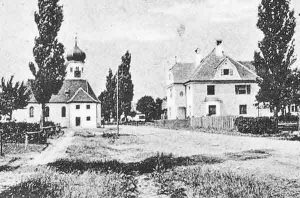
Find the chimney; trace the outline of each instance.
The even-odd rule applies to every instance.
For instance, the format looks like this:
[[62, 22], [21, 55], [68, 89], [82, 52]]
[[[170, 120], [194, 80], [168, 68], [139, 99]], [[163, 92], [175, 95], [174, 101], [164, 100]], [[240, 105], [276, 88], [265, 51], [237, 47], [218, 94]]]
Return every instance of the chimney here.
[[203, 57], [202, 58], [201, 52], [199, 48], [196, 48], [195, 51], [195, 66], [198, 66], [200, 63]]
[[224, 52], [223, 49], [223, 43], [222, 45], [223, 41], [221, 40], [216, 40], [216, 49], [215, 50], [216, 56], [221, 57], [222, 57]]

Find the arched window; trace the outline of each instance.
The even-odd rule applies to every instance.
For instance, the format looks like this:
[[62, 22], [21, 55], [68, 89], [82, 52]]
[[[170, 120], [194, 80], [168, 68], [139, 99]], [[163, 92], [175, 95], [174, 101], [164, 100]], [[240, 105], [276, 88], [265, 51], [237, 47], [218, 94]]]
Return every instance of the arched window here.
[[34, 107], [31, 106], [29, 109], [29, 117], [34, 117]]
[[49, 117], [49, 112], [50, 110], [48, 106], [46, 107], [45, 108], [45, 112], [44, 116], [47, 117]]
[[66, 117], [66, 107], [64, 105], [61, 110], [61, 117]]

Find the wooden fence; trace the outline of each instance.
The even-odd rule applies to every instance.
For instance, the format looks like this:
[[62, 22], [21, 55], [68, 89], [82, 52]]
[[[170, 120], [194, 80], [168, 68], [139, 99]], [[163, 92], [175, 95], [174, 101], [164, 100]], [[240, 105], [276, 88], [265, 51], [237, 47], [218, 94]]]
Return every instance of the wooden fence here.
[[234, 116], [207, 116], [205, 117], [192, 117], [190, 120], [190, 126], [193, 128], [204, 128], [208, 129], [227, 130], [235, 130], [236, 128], [235, 123], [234, 125], [235, 119], [238, 117]]

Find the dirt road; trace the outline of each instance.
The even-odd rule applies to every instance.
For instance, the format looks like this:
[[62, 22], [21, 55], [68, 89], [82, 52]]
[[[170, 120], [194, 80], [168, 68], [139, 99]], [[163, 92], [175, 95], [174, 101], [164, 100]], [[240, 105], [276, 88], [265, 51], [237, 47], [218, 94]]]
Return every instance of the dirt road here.
[[251, 174], [267, 174], [284, 178], [300, 180], [300, 142], [294, 141], [290, 141], [276, 140], [267, 138], [255, 137], [230, 136], [219, 134], [204, 133], [180, 130], [159, 129], [159, 128], [146, 127], [122, 126], [120, 132], [122, 134], [128, 134], [135, 135], [143, 143], [128, 145], [120, 145], [113, 147], [120, 150], [130, 150], [125, 156], [124, 154], [116, 156], [119, 160], [126, 161], [137, 161], [139, 157], [143, 158], [148, 153], [150, 155], [157, 152], [172, 153], [178, 156], [188, 156], [200, 154], [219, 156], [223, 156], [227, 153], [235, 153], [252, 150], [264, 151], [268, 152], [270, 156], [262, 159], [240, 160], [228, 160], [223, 163], [215, 165], [215, 168], [228, 169], [235, 171], [247, 172]]

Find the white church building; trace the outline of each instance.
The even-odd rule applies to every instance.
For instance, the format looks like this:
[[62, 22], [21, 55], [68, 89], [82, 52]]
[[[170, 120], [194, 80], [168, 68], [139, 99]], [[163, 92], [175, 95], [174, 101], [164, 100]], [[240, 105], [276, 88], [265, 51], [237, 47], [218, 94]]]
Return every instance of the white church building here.
[[[86, 54], [78, 47], [76, 39], [73, 50], [67, 54], [66, 75], [63, 85], [57, 95], [52, 95], [51, 99], [46, 105], [45, 120], [60, 124], [63, 127], [72, 127], [95, 128], [101, 125], [101, 106], [100, 102], [93, 91], [85, 76], [85, 62]], [[31, 94], [29, 103], [27, 107], [13, 112], [13, 119], [18, 121], [33, 122], [39, 122], [42, 110], [41, 109], [41, 104], [38, 104], [33, 94]], [[31, 84], [32, 80], [28, 80], [28, 88], [31, 89]]]

